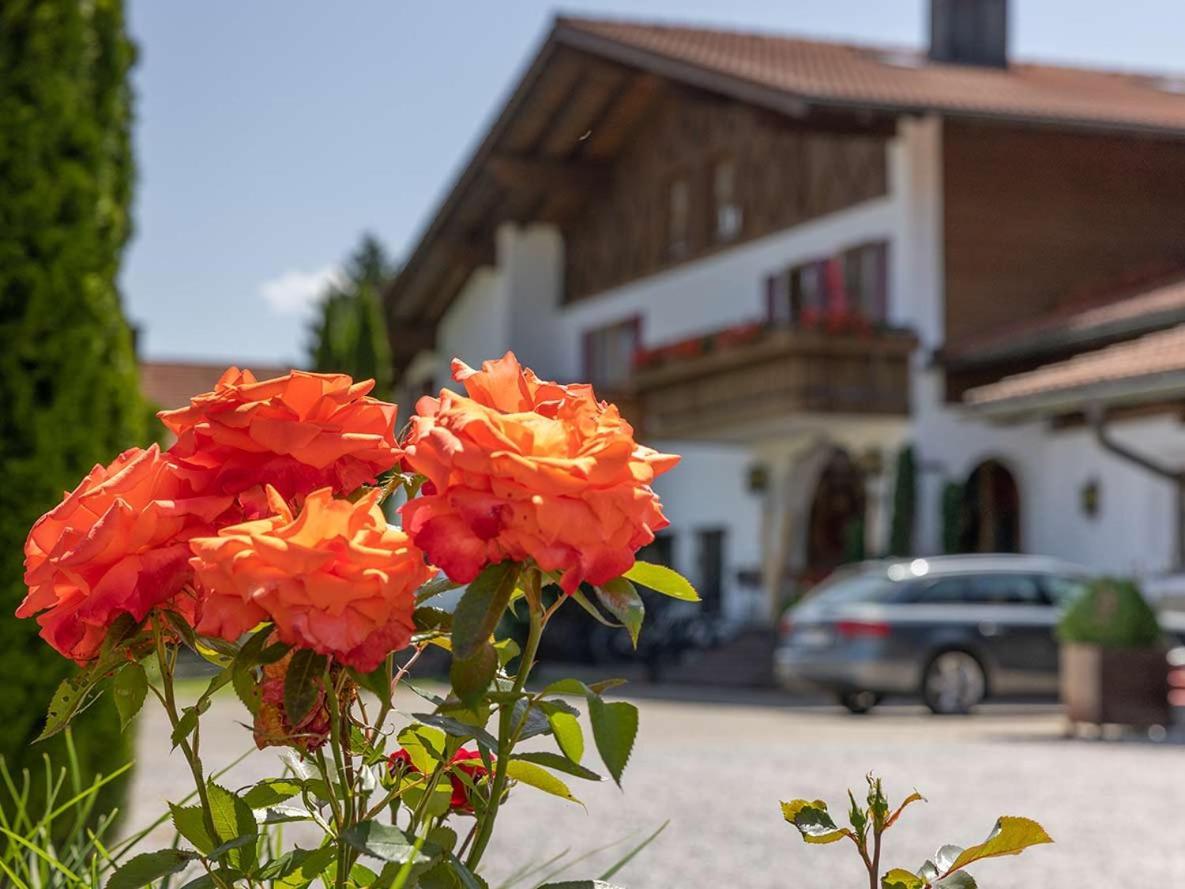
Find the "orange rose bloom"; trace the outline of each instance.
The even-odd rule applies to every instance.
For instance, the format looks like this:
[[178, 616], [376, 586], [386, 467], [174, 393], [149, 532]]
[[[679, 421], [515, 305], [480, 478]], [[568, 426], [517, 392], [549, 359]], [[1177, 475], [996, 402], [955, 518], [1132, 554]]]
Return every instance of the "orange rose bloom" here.
[[393, 430], [397, 407], [367, 396], [374, 381], [354, 383], [348, 375], [298, 372], [258, 383], [251, 372], [230, 368], [221, 378], [213, 391], [193, 397], [188, 407], [159, 413], [159, 418], [178, 438], [169, 452], [198, 478], [204, 489], [214, 493], [239, 495], [247, 518], [265, 514], [264, 486], [272, 485], [288, 500], [325, 485], [340, 493], [349, 493], [395, 465], [399, 457]]
[[59, 505], [36, 521], [25, 543], [25, 581], [30, 591], [16, 612], [19, 617], [37, 616], [43, 638], [58, 651], [81, 664], [95, 657], [111, 623], [124, 612], [142, 621], [152, 608], [166, 603], [186, 615], [192, 614], [193, 597], [177, 595], [190, 578], [188, 538], [212, 532], [211, 523], [232, 504], [232, 497], [196, 497], [178, 467], [154, 445], [146, 450], [133, 448], [120, 455], [107, 467], [97, 466]]
[[570, 593], [583, 581], [600, 584], [619, 576], [633, 565], [636, 551], [654, 540], [654, 532], [669, 524], [650, 485], [655, 477], [673, 467], [679, 458], [639, 446], [617, 407], [597, 401], [590, 385], [564, 385], [541, 381], [509, 352], [502, 359], [484, 363], [479, 372], [454, 359], [453, 377], [465, 385], [469, 398], [446, 390], [437, 398], [421, 398], [405, 447], [405, 464], [428, 478], [423, 494], [402, 507], [403, 522], [414, 542], [456, 582], [471, 582], [486, 564], [533, 559], [544, 571], [562, 571], [561, 586]]
[[412, 633], [415, 590], [436, 574], [403, 532], [388, 525], [378, 504], [380, 492], [373, 489], [355, 503], [333, 497], [332, 489], [323, 488], [309, 494], [296, 517], [274, 487], [267, 490], [274, 516], [221, 529], [217, 536], [191, 539], [192, 563], [204, 598], [197, 632], [233, 641], [263, 620], [273, 620], [280, 640], [296, 647], [312, 649], [365, 672], [375, 669], [390, 652], [407, 647]]

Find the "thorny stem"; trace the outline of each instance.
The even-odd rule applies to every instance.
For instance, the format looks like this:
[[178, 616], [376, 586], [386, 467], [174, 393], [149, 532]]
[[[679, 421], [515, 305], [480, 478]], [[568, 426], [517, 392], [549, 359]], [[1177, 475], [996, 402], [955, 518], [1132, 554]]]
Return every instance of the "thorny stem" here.
[[[164, 707], [174, 734], [177, 730], [181, 718], [177, 711], [173, 678], [173, 669], [167, 655], [163, 637], [159, 625], [160, 618], [158, 614], [152, 621], [152, 628], [156, 654], [162, 681]], [[213, 821], [207, 787], [203, 775], [201, 763], [188, 739], [184, 737], [179, 740], [178, 744], [188, 764], [193, 777], [201, 808], [205, 828], [212, 840], [218, 842], [219, 835]], [[210, 870], [211, 879], [219, 886], [225, 886], [224, 882]]]
[[[512, 725], [513, 708], [503, 704], [499, 707], [498, 753], [494, 766], [494, 778], [490, 800], [466, 864], [471, 871], [475, 870], [489, 842], [508, 779], [507, 769], [509, 755], [528, 715], [529, 709], [525, 710], [517, 725]], [[537, 601], [531, 603], [529, 633], [519, 664], [512, 691], [511, 700], [517, 700], [521, 694], [536, 657], [543, 628], [543, 614]], [[537, 588], [538, 580], [536, 575], [535, 583]]]
[[[343, 807], [338, 829], [338, 864], [335, 882], [338, 887], [344, 887], [352, 864], [350, 849], [339, 835], [354, 824], [355, 811], [353, 787], [353, 766], [348, 750], [343, 752], [343, 728], [348, 739], [348, 719], [340, 710], [337, 685], [326, 675], [322, 681], [330, 716], [330, 740], [338, 781], [343, 793]], [[333, 796], [333, 782], [329, 782], [329, 794]]]

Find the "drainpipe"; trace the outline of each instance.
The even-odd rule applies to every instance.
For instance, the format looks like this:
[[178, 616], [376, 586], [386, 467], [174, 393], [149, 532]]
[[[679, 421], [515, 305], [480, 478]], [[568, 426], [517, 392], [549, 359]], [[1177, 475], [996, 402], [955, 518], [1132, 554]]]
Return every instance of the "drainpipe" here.
[[1175, 566], [1179, 569], [1185, 568], [1185, 470], [1170, 468], [1144, 455], [1137, 453], [1112, 438], [1106, 424], [1105, 411], [1099, 403], [1088, 407], [1087, 415], [1097, 443], [1106, 451], [1138, 466], [1154, 476], [1171, 481], [1175, 487], [1176, 502]]

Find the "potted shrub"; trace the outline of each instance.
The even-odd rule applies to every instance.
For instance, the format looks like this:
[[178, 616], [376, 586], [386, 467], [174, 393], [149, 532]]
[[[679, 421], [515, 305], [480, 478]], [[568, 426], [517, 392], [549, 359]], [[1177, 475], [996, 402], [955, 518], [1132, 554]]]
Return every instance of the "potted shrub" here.
[[1167, 724], [1168, 667], [1162, 635], [1156, 615], [1134, 582], [1110, 578], [1093, 581], [1085, 594], [1067, 610], [1059, 626], [1061, 646], [1061, 697], [1071, 722], [1106, 723], [1146, 726]]

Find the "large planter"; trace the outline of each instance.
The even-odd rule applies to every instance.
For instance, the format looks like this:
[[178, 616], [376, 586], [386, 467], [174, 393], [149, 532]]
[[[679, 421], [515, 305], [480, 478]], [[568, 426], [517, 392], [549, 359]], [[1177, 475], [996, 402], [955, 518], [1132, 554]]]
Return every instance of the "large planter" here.
[[1062, 645], [1060, 651], [1060, 675], [1061, 697], [1069, 719], [1073, 722], [1143, 726], [1165, 725], [1169, 722], [1168, 699], [1168, 665], [1165, 653], [1161, 648], [1107, 648], [1095, 645], [1070, 643]]

